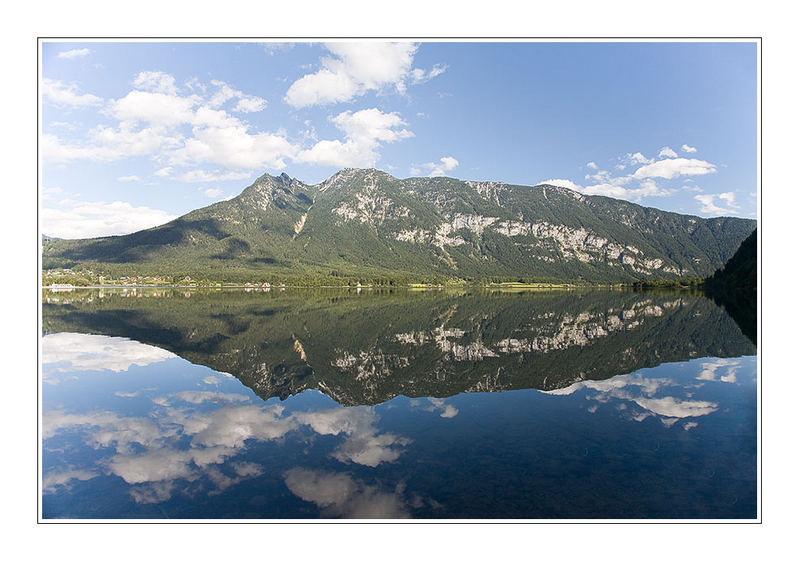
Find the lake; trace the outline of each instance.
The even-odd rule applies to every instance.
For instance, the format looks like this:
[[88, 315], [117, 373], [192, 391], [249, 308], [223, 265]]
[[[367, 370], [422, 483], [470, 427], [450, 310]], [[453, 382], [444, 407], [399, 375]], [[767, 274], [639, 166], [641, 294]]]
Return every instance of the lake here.
[[725, 310], [704, 296], [683, 293], [596, 290], [549, 292], [310, 290], [269, 290], [96, 289], [42, 292], [41, 393], [41, 512], [44, 519], [310, 519], [314, 518], [533, 519], [753, 519], [757, 518], [757, 348]]

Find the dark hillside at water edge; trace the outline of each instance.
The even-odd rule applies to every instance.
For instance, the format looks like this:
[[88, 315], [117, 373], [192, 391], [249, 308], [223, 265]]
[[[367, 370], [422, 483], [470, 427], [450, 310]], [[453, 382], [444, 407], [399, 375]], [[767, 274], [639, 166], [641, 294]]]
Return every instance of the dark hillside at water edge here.
[[757, 292], [758, 270], [758, 252], [757, 231], [753, 231], [722, 269], [718, 270], [713, 276], [706, 280], [704, 288], [709, 295], [733, 317], [753, 343], [757, 342], [757, 321], [758, 311]]
[[471, 280], [579, 280], [598, 283], [708, 276], [723, 266], [756, 225], [755, 221], [728, 217], [706, 219], [662, 211], [607, 197], [589, 196], [553, 185], [519, 186], [496, 182], [472, 182], [443, 177], [399, 179], [375, 169], [344, 169], [318, 185], [309, 185], [285, 175], [263, 175], [237, 197], [195, 210], [167, 224], [127, 235], [81, 240], [43, 240], [43, 267], [47, 269], [65, 267], [93, 269], [115, 275], [184, 275], [221, 281], [263, 281], [310, 278], [421, 281], [454, 279]]

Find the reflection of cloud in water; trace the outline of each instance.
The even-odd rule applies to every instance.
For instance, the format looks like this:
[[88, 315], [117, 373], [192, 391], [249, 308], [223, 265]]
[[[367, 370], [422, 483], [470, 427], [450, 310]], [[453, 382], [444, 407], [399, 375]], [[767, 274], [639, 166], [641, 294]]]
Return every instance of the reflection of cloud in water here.
[[[204, 476], [213, 487], [208, 494], [216, 494], [246, 479], [259, 476], [263, 471], [262, 466], [249, 462], [228, 462], [244, 451], [248, 440], [265, 442], [280, 439], [292, 430], [307, 426], [320, 435], [342, 435], [342, 439], [331, 455], [339, 461], [373, 467], [396, 460], [410, 440], [390, 433], [380, 433], [377, 424], [379, 417], [371, 407], [340, 408], [315, 412], [302, 412], [285, 415], [282, 405], [230, 405], [236, 402], [249, 400], [248, 396], [198, 391], [185, 391], [154, 399], [156, 406], [148, 417], [122, 417], [113, 412], [104, 411], [82, 414], [52, 411], [43, 416], [43, 438], [48, 439], [63, 431], [81, 432], [86, 445], [96, 450], [111, 448], [116, 453], [97, 462], [97, 466], [107, 473], [118, 476], [132, 486], [129, 491], [137, 503], [154, 503], [168, 500], [176, 488], [173, 484], [178, 480], [196, 482]], [[99, 475], [94, 469], [53, 475], [48, 482], [49, 491], [73, 479]], [[193, 411], [192, 405], [214, 403], [224, 405], [212, 411]], [[366, 486], [360, 493], [382, 498], [376, 491]], [[354, 496], [351, 507], [359, 505]]]
[[42, 483], [42, 493], [45, 494], [53, 493], [60, 488], [68, 488], [72, 480], [86, 481], [95, 478], [101, 474], [93, 470], [66, 470], [64, 471], [52, 471], [43, 476]]
[[[634, 421], [642, 421], [652, 416], [658, 417], [666, 427], [670, 427], [683, 418], [705, 416], [718, 410], [718, 404], [707, 401], [689, 399], [692, 394], [680, 383], [670, 378], [650, 378], [637, 374], [630, 374], [599, 381], [579, 381], [565, 388], [545, 392], [551, 395], [570, 395], [581, 390], [586, 391], [586, 399], [600, 403], [617, 402], [616, 407], [626, 417]], [[588, 408], [591, 413], [597, 412], [597, 405]], [[730, 360], [719, 360], [725, 362], [717, 365], [731, 365]], [[684, 393], [681, 397], [674, 395]]]
[[202, 469], [213, 464], [219, 464], [237, 453], [233, 448], [218, 447], [199, 449], [192, 448], [185, 450], [166, 448], [151, 450], [141, 454], [119, 455], [113, 457], [107, 462], [110, 472], [122, 478], [130, 484], [178, 479], [182, 478], [191, 480], [199, 476], [195, 467]]
[[292, 417], [281, 417], [284, 408], [280, 406], [261, 407], [255, 405], [243, 406], [222, 408], [209, 413], [201, 413], [190, 416], [183, 424], [185, 434], [193, 435], [192, 445], [206, 447], [222, 446], [234, 448], [243, 447], [246, 440], [251, 439], [266, 441], [278, 439], [297, 426]]
[[705, 401], [681, 400], [671, 397], [666, 397], [655, 399], [646, 399], [638, 398], [632, 400], [643, 408], [657, 415], [676, 418], [695, 417], [707, 415], [717, 410], [717, 404]]
[[173, 427], [162, 427], [150, 419], [144, 418], [121, 417], [112, 412], [98, 412], [87, 414], [71, 414], [60, 411], [52, 411], [43, 415], [43, 438], [47, 439], [62, 430], [85, 426], [89, 431], [85, 441], [87, 445], [97, 449], [114, 445], [118, 453], [125, 453], [131, 450], [131, 445], [135, 443], [143, 447], [148, 448], [155, 446], [161, 441], [176, 435], [177, 429]]
[[58, 333], [46, 335], [42, 338], [42, 367], [55, 363], [66, 362], [69, 366], [53, 366], [43, 369], [51, 373], [84, 370], [108, 370], [116, 372], [126, 371], [133, 365], [144, 366], [171, 358], [176, 355], [162, 349], [137, 342], [126, 338], [72, 333]]
[[207, 391], [183, 391], [171, 395], [180, 400], [195, 404], [199, 404], [207, 401], [216, 402], [247, 402], [251, 399], [243, 394], [223, 393]]
[[409, 444], [411, 440], [388, 433], [378, 433], [377, 422], [379, 418], [371, 407], [353, 407], [295, 414], [295, 418], [298, 422], [309, 426], [317, 433], [324, 435], [333, 435], [344, 434], [346, 438], [333, 453], [334, 458], [342, 462], [351, 462], [367, 466], [374, 467], [384, 462], [392, 462], [398, 458], [403, 451], [393, 446], [401, 447]]
[[430, 397], [426, 399], [428, 404], [417, 399], [413, 399], [409, 402], [412, 407], [420, 407], [423, 411], [434, 412], [441, 411], [440, 417], [445, 418], [452, 418], [459, 414], [459, 410], [453, 406], [445, 403], [445, 400], [441, 398], [436, 398]]
[[[729, 383], [737, 383], [736, 374], [741, 366], [741, 361], [737, 359], [729, 359], [717, 358], [710, 362], [705, 362], [701, 365], [703, 370], [697, 378], [698, 380], [709, 381], [717, 381]], [[718, 374], [717, 370], [723, 370], [725, 374]]]
[[303, 500], [314, 503], [320, 508], [322, 517], [343, 517], [360, 519], [377, 518], [405, 518], [410, 516], [406, 505], [402, 498], [401, 486], [390, 493], [356, 480], [345, 474], [299, 468], [292, 468], [284, 474], [285, 483], [291, 492]]

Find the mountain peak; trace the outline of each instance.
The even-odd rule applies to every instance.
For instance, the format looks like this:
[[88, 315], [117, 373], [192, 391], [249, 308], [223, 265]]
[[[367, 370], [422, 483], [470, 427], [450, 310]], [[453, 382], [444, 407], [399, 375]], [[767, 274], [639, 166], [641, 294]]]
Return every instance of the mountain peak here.
[[318, 185], [319, 190], [323, 192], [333, 187], [337, 187], [357, 178], [371, 176], [382, 179], [397, 180], [387, 172], [374, 168], [343, 168]]

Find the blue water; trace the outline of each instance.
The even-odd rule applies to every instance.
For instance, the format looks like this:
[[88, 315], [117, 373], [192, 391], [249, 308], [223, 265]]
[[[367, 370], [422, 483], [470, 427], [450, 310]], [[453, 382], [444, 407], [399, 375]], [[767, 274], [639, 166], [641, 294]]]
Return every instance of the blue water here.
[[[688, 519], [755, 518], [757, 514], [757, 367], [752, 345], [744, 339], [736, 345], [749, 354], [685, 358], [602, 378], [573, 377], [551, 386], [489, 391], [453, 386], [452, 376], [467, 378], [478, 368], [508, 359], [508, 337], [493, 342], [485, 315], [477, 316], [484, 354], [456, 361], [458, 351], [441, 339], [430, 344], [445, 354], [436, 360], [459, 366], [443, 385], [438, 397], [398, 393], [375, 399], [375, 371], [361, 369], [346, 385], [364, 384], [358, 395], [352, 389], [345, 399], [332, 390], [355, 362], [357, 349], [323, 358], [333, 370], [309, 384], [314, 360], [308, 343], [303, 367], [290, 372], [309, 386], [285, 397], [260, 395], [236, 376], [190, 361], [169, 350], [120, 335], [91, 333], [85, 322], [73, 325], [76, 331], [48, 331], [42, 338], [42, 514], [44, 518], [181, 519], [425, 518], [444, 519]], [[564, 347], [580, 368], [608, 351], [590, 340]], [[521, 359], [503, 363], [498, 369], [541, 370], [535, 354], [549, 353], [545, 350], [520, 352]], [[447, 336], [467, 344], [471, 332], [465, 319]], [[645, 338], [625, 343], [663, 356], [665, 351]], [[655, 329], [676, 321], [666, 312], [652, 315]], [[387, 360], [383, 363], [401, 366], [380, 375], [386, 379], [414, 365]], [[244, 340], [232, 338], [230, 348], [245, 354]], [[225, 350], [213, 354], [240, 366]], [[559, 341], [565, 323], [560, 321], [552, 341]], [[430, 371], [405, 376], [433, 380]], [[413, 355], [430, 370], [427, 354]], [[640, 325], [618, 332], [629, 338]], [[394, 338], [407, 346], [410, 337]]]

